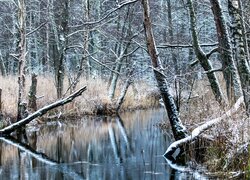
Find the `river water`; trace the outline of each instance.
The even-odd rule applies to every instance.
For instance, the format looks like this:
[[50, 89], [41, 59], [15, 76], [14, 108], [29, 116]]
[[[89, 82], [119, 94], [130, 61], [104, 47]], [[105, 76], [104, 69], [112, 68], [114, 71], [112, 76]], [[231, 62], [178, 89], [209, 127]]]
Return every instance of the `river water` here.
[[76, 120], [58, 121], [49, 122], [35, 129], [30, 129], [25, 143], [17, 141], [13, 138], [0, 138], [0, 179], [29, 179], [33, 180], [56, 179], [105, 179], [109, 180], [146, 179], [205, 179], [193, 172], [184, 172], [172, 169], [162, 155], [170, 144], [171, 138], [168, 133], [162, 133], [155, 124], [162, 122], [167, 118], [163, 109], [156, 109], [154, 110], [138, 111], [121, 114], [121, 117], [85, 117]]

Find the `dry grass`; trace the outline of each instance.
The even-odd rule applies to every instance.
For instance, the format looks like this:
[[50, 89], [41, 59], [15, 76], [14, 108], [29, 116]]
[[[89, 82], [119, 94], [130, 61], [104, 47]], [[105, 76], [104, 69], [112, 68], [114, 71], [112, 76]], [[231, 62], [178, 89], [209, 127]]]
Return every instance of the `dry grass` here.
[[[87, 80], [82, 78], [78, 84], [77, 90], [81, 86], [87, 85], [87, 90], [82, 96], [77, 98], [74, 102], [70, 104], [51, 112], [49, 115], [53, 115], [59, 111], [62, 111], [64, 115], [71, 115], [94, 114], [108, 114], [113, 113], [113, 107], [116, 102], [116, 98], [118, 97], [122, 87], [122, 82], [118, 83], [116, 94], [114, 101], [110, 101], [108, 97], [108, 93], [107, 82], [100, 79], [91, 79]], [[132, 110], [141, 108], [145, 108], [154, 107], [159, 105], [159, 96], [156, 89], [150, 87], [150, 85], [144, 82], [138, 84], [130, 87], [125, 98], [124, 104], [123, 104], [120, 111]], [[6, 77], [0, 77], [0, 88], [2, 88], [2, 94], [3, 114], [7, 117], [15, 117], [17, 109], [17, 94], [18, 88], [17, 81], [17, 77], [11, 76]], [[53, 77], [39, 76], [38, 77], [37, 96], [39, 97], [37, 101], [38, 109], [52, 102], [56, 101], [56, 91]], [[26, 76], [26, 96], [28, 93], [31, 82], [30, 81], [31, 77]], [[66, 79], [64, 83], [65, 90], [67, 89], [69, 84]]]
[[[202, 143], [205, 143], [205, 147], [206, 151], [204, 152], [201, 145], [196, 146], [194, 142], [195, 146], [190, 148], [188, 152], [186, 152], [187, 156], [186, 155], [187, 160], [195, 161], [200, 163], [200, 159], [198, 159], [203, 152], [204, 157], [202, 158], [202, 162], [207, 168], [211, 172], [215, 172], [216, 175], [222, 175], [229, 174], [233, 171], [250, 171], [249, 151], [250, 147], [249, 143], [250, 139], [250, 118], [246, 116], [243, 106], [241, 109], [235, 114], [231, 117], [226, 118], [220, 123], [203, 133], [203, 135], [205, 138]], [[209, 88], [207, 81], [203, 80], [196, 83], [190, 99], [182, 98], [180, 110], [180, 116], [183, 123], [188, 129], [190, 133], [194, 128], [195, 128], [203, 124], [208, 121], [221, 116], [223, 114], [230, 108], [228, 107], [223, 107], [216, 101], [212, 92]], [[164, 129], [170, 127], [169, 123], [163, 123], [159, 126]], [[213, 140], [207, 143], [206, 138]], [[220, 174], [217, 172], [224, 172]]]
[[[223, 175], [232, 171], [248, 171], [249, 165], [250, 163], [248, 162], [249, 156], [248, 152], [249, 148], [250, 132], [249, 133], [250, 126], [249, 122], [250, 118], [246, 116], [243, 106], [236, 114], [223, 120], [223, 121], [212, 128], [208, 130], [204, 133], [205, 137], [209, 137], [214, 140], [207, 146], [204, 159], [205, 161], [204, 163], [211, 172], [224, 172]], [[205, 82], [199, 82], [196, 86], [193, 94], [196, 95], [195, 98], [190, 99], [189, 102], [186, 101], [182, 103], [181, 110], [181, 118], [190, 131], [190, 132], [195, 128], [214, 118], [219, 117], [229, 109], [229, 107], [223, 107], [219, 105], [216, 101], [211, 91], [212, 90], [207, 90], [201, 89], [204, 85]], [[190, 159], [195, 159], [194, 157], [190, 157]]]

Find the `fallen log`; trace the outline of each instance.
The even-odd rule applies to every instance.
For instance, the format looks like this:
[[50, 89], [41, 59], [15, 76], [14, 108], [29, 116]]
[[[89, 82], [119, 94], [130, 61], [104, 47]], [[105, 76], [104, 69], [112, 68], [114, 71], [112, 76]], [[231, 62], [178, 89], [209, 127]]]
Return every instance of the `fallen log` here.
[[243, 95], [242, 97], [240, 97], [230, 110], [225, 113], [221, 116], [212, 120], [211, 120], [200, 126], [194, 129], [190, 135], [184, 138], [174, 142], [170, 145], [164, 154], [165, 157], [173, 157], [173, 155], [177, 149], [182, 147], [183, 145], [191, 142], [195, 140], [196, 140], [197, 137], [205, 131], [210, 128], [216, 124], [229, 117], [233, 115], [240, 107], [240, 106], [244, 101]]
[[65, 98], [57, 101], [42, 108], [36, 111], [25, 118], [4, 128], [0, 130], [0, 136], [8, 135], [14, 131], [29, 123], [31, 121], [38, 117], [39, 117], [47, 113], [48, 111], [60, 106], [64, 105], [70, 102], [76, 98], [77, 97], [81, 95], [86, 90], [86, 86], [84, 87], [83, 87], [77, 91]]

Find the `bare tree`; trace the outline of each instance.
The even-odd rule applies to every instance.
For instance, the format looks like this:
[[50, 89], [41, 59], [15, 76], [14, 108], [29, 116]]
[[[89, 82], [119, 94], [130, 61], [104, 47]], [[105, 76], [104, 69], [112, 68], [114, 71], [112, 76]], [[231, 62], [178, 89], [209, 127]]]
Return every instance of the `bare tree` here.
[[176, 140], [184, 138], [187, 136], [187, 131], [185, 127], [183, 126], [181, 121], [173, 98], [169, 91], [169, 84], [167, 81], [162, 67], [160, 58], [159, 58], [157, 50], [153, 33], [151, 20], [150, 17], [150, 13], [149, 4], [148, 0], [141, 0], [142, 4], [144, 16], [144, 23], [145, 35], [147, 44], [148, 52], [150, 56], [153, 68], [154, 73], [164, 104], [168, 114], [169, 119], [172, 129], [174, 136]]
[[196, 55], [203, 69], [208, 72], [207, 75], [208, 79], [210, 83], [211, 88], [215, 97], [217, 101], [223, 104], [225, 101], [224, 96], [220, 87], [219, 82], [213, 70], [211, 62], [209, 61], [209, 57], [213, 51], [211, 51], [211, 53], [206, 54], [202, 49], [200, 45], [196, 28], [196, 17], [193, 5], [193, 1], [192, 0], [188, 0], [188, 4], [190, 16], [190, 24], [193, 42], [193, 47]]
[[18, 53], [19, 59], [18, 57], [19, 62], [18, 67], [18, 102], [17, 100], [18, 106], [17, 121], [24, 118], [25, 116], [26, 105], [25, 100], [25, 73], [26, 53], [26, 9], [25, 0], [18, 0], [18, 27], [20, 39], [19, 40], [18, 46], [19, 50]]
[[[56, 57], [54, 57], [54, 62], [55, 78], [57, 93], [57, 98], [61, 98], [63, 94], [63, 85], [65, 69], [65, 59], [67, 46], [68, 40], [67, 36], [69, 29], [68, 25], [69, 15], [69, 5], [70, 1], [68, 0], [64, 0], [59, 2], [60, 11], [58, 17], [58, 25], [53, 14], [51, 17], [52, 22], [52, 26], [56, 43]], [[53, 4], [53, 3], [54, 2], [50, 3]]]

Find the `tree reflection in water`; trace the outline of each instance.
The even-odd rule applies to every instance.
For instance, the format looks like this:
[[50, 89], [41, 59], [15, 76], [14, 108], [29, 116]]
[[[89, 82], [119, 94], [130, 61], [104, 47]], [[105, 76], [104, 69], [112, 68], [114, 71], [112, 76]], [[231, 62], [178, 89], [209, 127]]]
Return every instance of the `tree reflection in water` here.
[[[162, 155], [165, 151], [170, 142], [170, 136], [162, 133], [155, 124], [164, 121], [166, 117], [163, 109], [140, 111], [121, 114], [121, 117], [84, 117], [80, 120], [70, 120], [62, 122], [61, 127], [52, 122], [42, 126], [38, 131], [27, 134], [27, 143], [22, 143], [11, 137], [7, 137], [1, 138], [0, 159], [1, 157], [1, 179], [20, 179], [20, 177], [27, 179], [122, 179], [170, 179], [182, 177], [193, 177], [191, 172], [183, 173], [170, 167]], [[20, 150], [20, 156], [17, 155]]]

